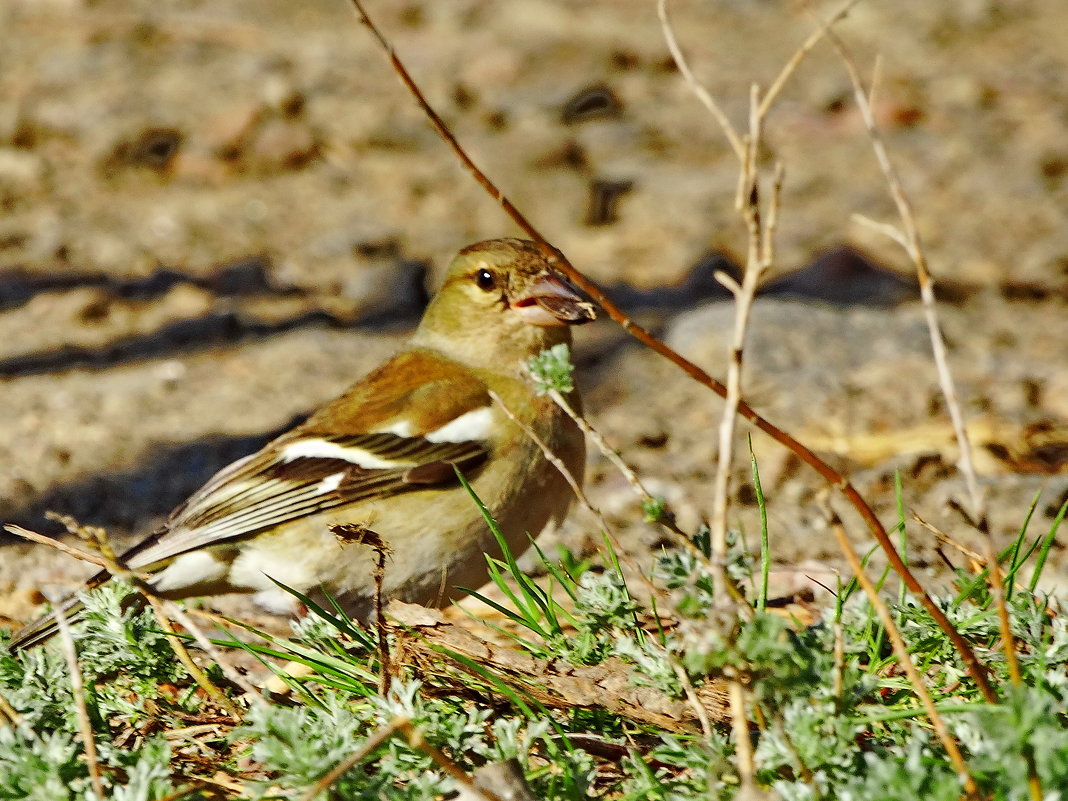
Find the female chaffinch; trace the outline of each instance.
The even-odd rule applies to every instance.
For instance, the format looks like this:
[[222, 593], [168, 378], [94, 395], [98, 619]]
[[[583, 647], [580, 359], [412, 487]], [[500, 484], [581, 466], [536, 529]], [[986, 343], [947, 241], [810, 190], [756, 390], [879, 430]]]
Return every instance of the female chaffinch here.
[[[456, 478], [454, 466], [463, 472], [498, 523], [512, 552], [521, 553], [548, 522], [564, 517], [572, 490], [522, 426], [530, 427], [576, 476], [581, 477], [586, 447], [580, 430], [548, 397], [537, 395], [522, 371], [522, 364], [544, 349], [570, 341], [570, 325], [592, 320], [593, 310], [550, 265], [531, 241], [503, 238], [471, 245], [458, 254], [410, 340], [398, 353], [304, 422], [253, 454], [224, 468], [172, 513], [162, 528], [124, 554], [122, 562], [147, 578], [153, 591], [169, 599], [236, 592], [252, 593], [258, 605], [279, 613], [295, 611], [297, 604], [275, 581], [315, 598], [323, 588], [358, 620], [371, 616], [375, 590], [373, 548], [337, 537], [331, 528], [340, 524], [373, 531], [388, 547], [382, 596], [439, 607], [487, 581], [486, 554], [502, 555], [476, 504]], [[10, 647], [27, 648], [51, 636], [55, 625], [50, 615], [18, 631]], [[512, 420], [490, 395], [494, 392], [522, 425]], [[88, 583], [95, 588], [111, 577], [103, 571]]]

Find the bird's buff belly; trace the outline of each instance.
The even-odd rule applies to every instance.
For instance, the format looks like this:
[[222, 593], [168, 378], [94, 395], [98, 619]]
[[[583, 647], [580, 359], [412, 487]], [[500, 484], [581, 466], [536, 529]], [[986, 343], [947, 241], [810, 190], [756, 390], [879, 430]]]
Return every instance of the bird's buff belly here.
[[[180, 555], [156, 577], [155, 585], [160, 594], [189, 595], [190, 586], [198, 585], [195, 594], [252, 593], [258, 606], [277, 614], [292, 614], [300, 608], [299, 600], [279, 584], [322, 601], [324, 589], [355, 618], [365, 620], [371, 615], [375, 593], [374, 571], [377, 560], [376, 548], [353, 537], [336, 535], [330, 528], [338, 524], [364, 526], [378, 536], [388, 548], [384, 562], [383, 597], [431, 606], [442, 606], [465, 595], [464, 589], [477, 589], [487, 581], [486, 553], [500, 557], [500, 550], [472, 500], [456, 493], [414, 492], [392, 499], [390, 504], [370, 504], [357, 510], [315, 516], [234, 545]], [[528, 548], [530, 536], [536, 536], [561, 505], [551, 497], [559, 490], [554, 485], [518, 496], [505, 493], [506, 502], [493, 511], [515, 555]]]

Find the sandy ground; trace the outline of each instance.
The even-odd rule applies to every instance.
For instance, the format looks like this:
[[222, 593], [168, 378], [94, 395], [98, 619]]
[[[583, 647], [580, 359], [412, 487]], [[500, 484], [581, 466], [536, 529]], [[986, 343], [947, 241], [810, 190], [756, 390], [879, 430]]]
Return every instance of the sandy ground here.
[[[8, 0], [0, 10], [0, 320], [0, 517], [42, 529], [45, 508], [69, 512], [123, 534], [145, 530], [216, 470], [336, 393], [393, 349], [417, 315], [424, 271], [431, 286], [452, 252], [473, 240], [514, 233], [509, 222], [445, 151], [342, 0], [205, 3], [57, 0]], [[866, 74], [876, 74], [875, 110], [914, 207], [936, 277], [950, 290], [945, 329], [999, 539], [1018, 527], [1036, 490], [1044, 490], [1031, 529], [1042, 532], [1066, 494], [1068, 210], [1068, 53], [1062, 43], [1068, 8], [1061, 0], [908, 2], [862, 2], [840, 27]], [[641, 318], [711, 371], [721, 373], [730, 309], [682, 280], [690, 274], [708, 286], [708, 254], [744, 254], [744, 226], [733, 210], [737, 168], [720, 133], [671, 66], [651, 0], [380, 2], [368, 4], [435, 105], [476, 158], [541, 229], [596, 281], [647, 290]], [[849, 286], [876, 308], [768, 298], [757, 309], [747, 391], [755, 405], [852, 474], [888, 521], [893, 521], [892, 471], [903, 470], [908, 503], [965, 542], [970, 535], [945, 501], [960, 494], [953, 449], [931, 367], [922, 316], [905, 283], [866, 287], [855, 274], [818, 273], [823, 294]], [[884, 276], [908, 276], [909, 266], [894, 243], [850, 219], [856, 213], [892, 221], [893, 208], [850, 97], [847, 75], [828, 46], [820, 46], [802, 64], [769, 118], [764, 165], [780, 160], [786, 169], [776, 271], [786, 276], [847, 245]], [[719, 402], [601, 325], [579, 338], [578, 355], [590, 416], [691, 526], [708, 512]], [[737, 126], [745, 121], [749, 83], [769, 84], [814, 24], [803, 2], [679, 2], [670, 4], [680, 39], [697, 72]], [[813, 503], [820, 483], [759, 439], [756, 446], [771, 489], [774, 552], [783, 567], [815, 572], [838, 564]], [[72, 581], [79, 567], [39, 549], [0, 543], [0, 614], [23, 618], [39, 584]], [[588, 482], [636, 552], [647, 552], [659, 534], [634, 522], [634, 501], [599, 456], [593, 455]], [[754, 519], [741, 458], [735, 522], [752, 532]], [[578, 513], [561, 536], [576, 547], [591, 542], [592, 522]], [[942, 570], [931, 540], [915, 532], [918, 563]], [[1059, 547], [1051, 582], [1068, 577]]]

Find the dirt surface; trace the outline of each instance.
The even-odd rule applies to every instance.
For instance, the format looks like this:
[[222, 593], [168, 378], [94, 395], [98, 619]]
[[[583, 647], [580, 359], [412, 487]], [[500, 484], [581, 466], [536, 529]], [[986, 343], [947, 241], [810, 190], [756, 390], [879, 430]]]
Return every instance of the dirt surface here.
[[[450, 254], [471, 241], [515, 233], [499, 208], [456, 166], [342, 0], [206, 3], [58, 0], [8, 0], [0, 10], [0, 313], [0, 518], [45, 530], [44, 509], [65, 511], [122, 535], [145, 530], [219, 468], [337, 393], [401, 342]], [[945, 329], [999, 539], [1017, 529], [1036, 490], [1043, 489], [1031, 531], [1044, 531], [1068, 489], [1068, 314], [1068, 96], [1064, 1], [870, 2], [859, 4], [841, 28], [867, 76], [878, 75], [875, 109], [946, 295]], [[744, 226], [733, 209], [738, 169], [720, 133], [671, 65], [651, 0], [372, 2], [368, 4], [429, 97], [477, 159], [549, 238], [682, 351], [719, 375], [731, 315], [709, 275], [745, 253]], [[786, 170], [775, 279], [809, 267], [757, 306], [747, 392], [756, 406], [853, 475], [887, 521], [894, 520], [892, 471], [903, 470], [907, 503], [964, 542], [970, 536], [945, 501], [961, 493], [954, 452], [905, 258], [894, 243], [851, 220], [852, 213], [893, 221], [893, 209], [838, 60], [823, 44], [804, 61], [769, 118], [764, 164], [782, 160]], [[590, 417], [691, 526], [708, 513], [719, 401], [600, 323], [579, 337], [578, 359]], [[670, 4], [681, 41], [699, 76], [741, 128], [751, 81], [767, 87], [814, 24], [803, 3], [678, 2]], [[817, 480], [759, 438], [756, 443], [771, 500], [774, 550], [783, 568], [815, 573], [839, 564], [816, 513]], [[22, 619], [43, 582], [69, 583], [84, 569], [47, 551], [0, 543], [0, 614]], [[592, 455], [588, 478], [593, 500], [606, 508], [635, 552], [646, 553], [659, 534], [635, 523], [635, 501], [600, 456]], [[735, 523], [756, 530], [742, 453]], [[578, 513], [560, 536], [577, 547], [593, 541], [591, 521]], [[917, 563], [942, 570], [930, 537], [916, 530]], [[1068, 579], [1063, 550], [1056, 548], [1051, 583]]]

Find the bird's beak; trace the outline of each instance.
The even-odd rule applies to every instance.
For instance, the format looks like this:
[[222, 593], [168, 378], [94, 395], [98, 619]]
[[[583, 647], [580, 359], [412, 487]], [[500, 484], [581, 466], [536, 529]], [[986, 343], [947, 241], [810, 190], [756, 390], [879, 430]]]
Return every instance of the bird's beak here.
[[541, 326], [552, 326], [581, 324], [594, 320], [596, 316], [593, 305], [583, 299], [563, 276], [547, 273], [534, 282], [521, 297], [509, 304], [525, 323]]

